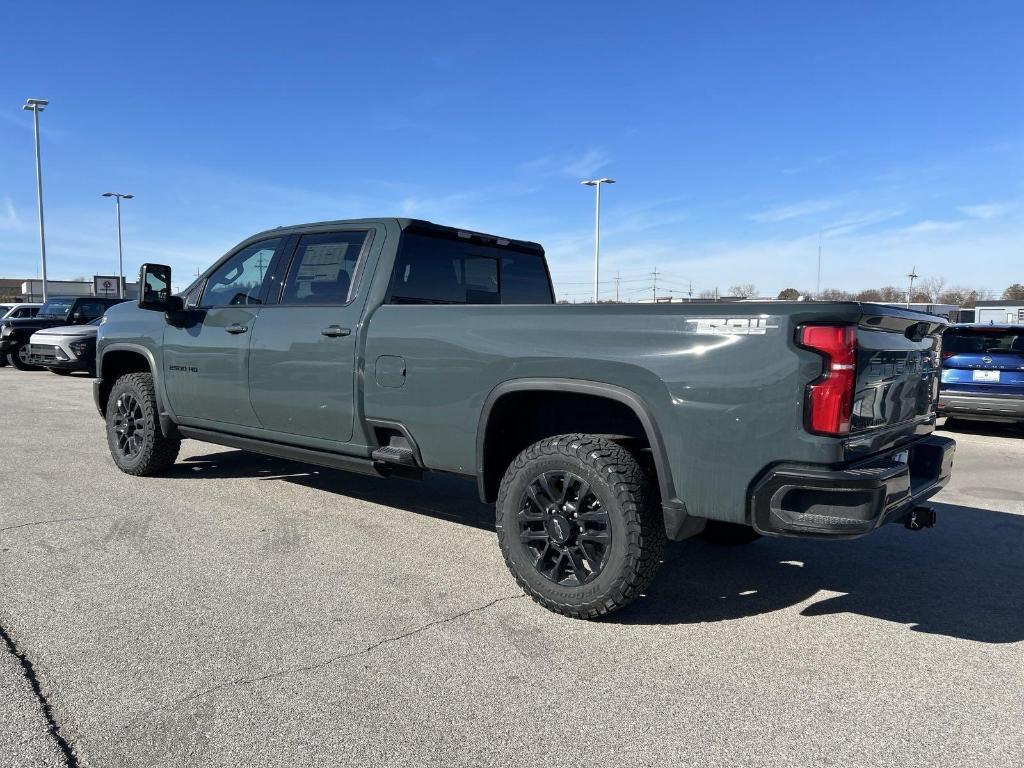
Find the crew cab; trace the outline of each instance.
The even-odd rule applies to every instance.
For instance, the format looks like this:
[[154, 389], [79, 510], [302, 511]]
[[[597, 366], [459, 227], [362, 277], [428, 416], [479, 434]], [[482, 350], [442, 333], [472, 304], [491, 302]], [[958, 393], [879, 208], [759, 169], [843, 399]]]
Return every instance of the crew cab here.
[[69, 325], [83, 325], [101, 317], [108, 308], [125, 300], [97, 297], [72, 297], [50, 297], [42, 305], [34, 317], [0, 320], [0, 355], [7, 355], [14, 366], [21, 370], [36, 370], [39, 366], [31, 361], [29, 344], [32, 334], [43, 329]]
[[666, 541], [705, 533], [720, 541], [745, 542], [759, 535], [851, 540], [897, 520], [917, 530], [934, 520], [924, 501], [948, 482], [955, 448], [953, 440], [934, 435], [942, 319], [894, 307], [867, 304], [800, 302], [584, 305], [556, 305], [543, 249], [534, 243], [405, 219], [364, 219], [279, 228], [248, 237], [178, 296], [171, 295], [171, 270], [164, 265], [142, 265], [140, 303], [111, 308], [100, 325], [94, 391], [113, 461], [126, 473], [158, 474], [172, 466], [184, 438], [384, 477], [443, 472], [475, 478], [481, 499], [496, 504], [496, 530], [505, 562], [523, 589], [546, 608], [571, 616], [592, 618], [614, 611], [637, 597], [653, 579]]

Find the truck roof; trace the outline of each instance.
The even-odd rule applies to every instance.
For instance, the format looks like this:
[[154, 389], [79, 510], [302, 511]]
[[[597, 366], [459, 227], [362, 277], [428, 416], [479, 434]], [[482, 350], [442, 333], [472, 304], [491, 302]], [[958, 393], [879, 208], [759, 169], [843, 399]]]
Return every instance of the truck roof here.
[[338, 226], [381, 224], [390, 222], [396, 224], [402, 231], [411, 230], [435, 233], [445, 235], [493, 242], [498, 245], [511, 245], [520, 249], [536, 251], [543, 253], [543, 248], [539, 243], [479, 232], [467, 229], [437, 224], [426, 220], [400, 217], [376, 217], [368, 218], [342, 219], [281, 226], [257, 234], [245, 239], [248, 241], [276, 234], [292, 234]]

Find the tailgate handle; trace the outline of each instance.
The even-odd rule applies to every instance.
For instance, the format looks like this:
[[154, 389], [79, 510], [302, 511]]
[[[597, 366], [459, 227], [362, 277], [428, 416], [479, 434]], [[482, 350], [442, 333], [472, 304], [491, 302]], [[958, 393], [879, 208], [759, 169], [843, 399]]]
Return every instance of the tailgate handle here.
[[912, 324], [905, 330], [904, 335], [910, 340], [914, 342], [920, 342], [927, 336], [930, 329], [931, 323], [922, 321]]

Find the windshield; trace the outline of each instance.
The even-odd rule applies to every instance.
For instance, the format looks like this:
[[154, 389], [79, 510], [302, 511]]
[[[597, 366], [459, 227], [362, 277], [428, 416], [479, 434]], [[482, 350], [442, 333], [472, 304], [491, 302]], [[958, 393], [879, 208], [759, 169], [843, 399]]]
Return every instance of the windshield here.
[[1024, 354], [1024, 327], [1008, 329], [1004, 328], [950, 329], [943, 334], [942, 346], [944, 357], [961, 354]]
[[69, 312], [74, 302], [74, 298], [50, 298], [43, 304], [38, 313], [38, 317], [46, 317], [66, 319]]

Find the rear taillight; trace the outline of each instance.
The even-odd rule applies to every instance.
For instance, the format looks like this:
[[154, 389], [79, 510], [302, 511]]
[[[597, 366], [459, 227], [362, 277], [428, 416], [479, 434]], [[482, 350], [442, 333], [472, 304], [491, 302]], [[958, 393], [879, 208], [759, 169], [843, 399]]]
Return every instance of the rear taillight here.
[[955, 353], [950, 351], [941, 351], [941, 359], [943, 362], [954, 356]]
[[798, 336], [800, 346], [817, 352], [825, 358], [825, 370], [822, 376], [807, 387], [806, 400], [806, 426], [808, 431], [818, 434], [833, 436], [849, 435], [855, 387], [856, 368], [856, 326], [807, 325], [800, 327]]

